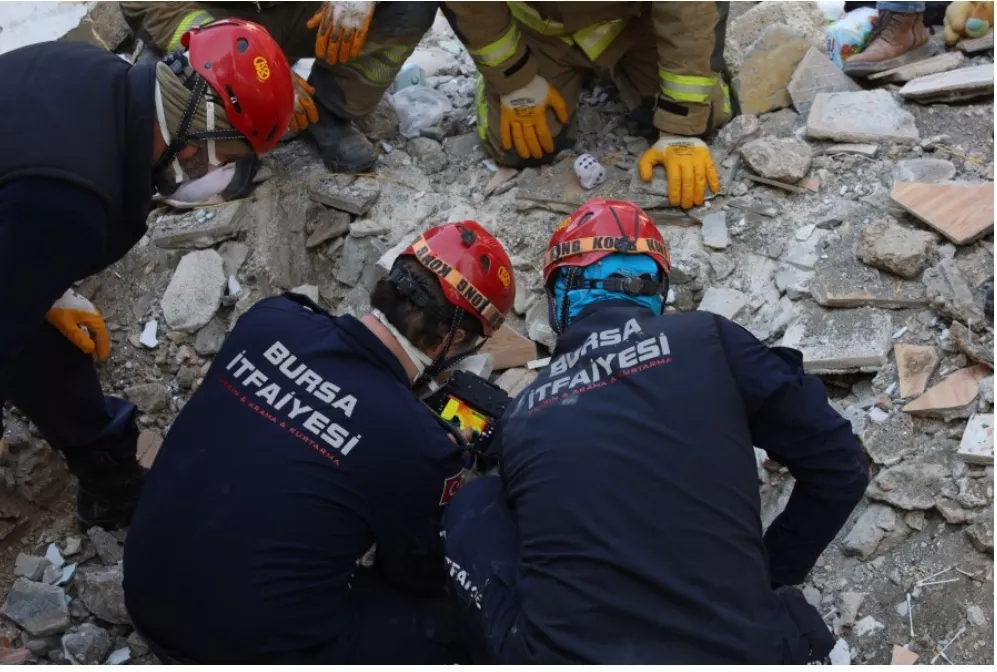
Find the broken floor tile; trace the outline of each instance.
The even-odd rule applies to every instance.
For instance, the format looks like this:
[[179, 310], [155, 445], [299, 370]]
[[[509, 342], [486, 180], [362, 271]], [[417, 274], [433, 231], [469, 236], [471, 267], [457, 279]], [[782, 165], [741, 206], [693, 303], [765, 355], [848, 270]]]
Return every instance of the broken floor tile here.
[[724, 249], [728, 247], [730, 243], [730, 239], [727, 226], [725, 213], [721, 212], [711, 213], [703, 217], [702, 232], [703, 245], [715, 249]]
[[818, 260], [818, 251], [829, 232], [818, 228], [806, 241], [798, 241], [794, 240], [788, 247], [782, 260], [800, 269], [807, 271], [812, 270]]
[[864, 560], [872, 556], [885, 536], [895, 528], [897, 521], [896, 514], [892, 507], [884, 504], [872, 503], [857, 517], [854, 524], [842, 541], [842, 550], [845, 555], [856, 556]]
[[61, 588], [20, 578], [15, 581], [8, 594], [2, 610], [3, 615], [14, 622], [34, 637], [63, 633], [71, 625], [65, 593]]
[[312, 233], [304, 243], [308, 249], [345, 235], [350, 231], [350, 218], [347, 213], [334, 209], [325, 209], [318, 217]]
[[994, 465], [994, 414], [978, 414], [971, 417], [965, 428], [957, 455], [967, 463], [989, 465]]
[[812, 102], [818, 93], [827, 93], [853, 91], [858, 91], [862, 88], [853, 80], [842, 72], [823, 52], [811, 47], [797, 66], [787, 87], [794, 106], [801, 116], [806, 117], [809, 112]]
[[926, 306], [928, 302], [924, 288], [919, 282], [900, 279], [861, 263], [855, 254], [856, 238], [853, 228], [849, 225], [844, 225], [836, 230], [827, 241], [824, 254], [814, 264], [814, 279], [811, 286], [811, 292], [815, 300], [823, 306], [839, 308], [870, 306], [889, 308], [914, 307]]
[[870, 75], [867, 79], [871, 81], [877, 81], [897, 83], [904, 83], [922, 77], [955, 69], [962, 65], [966, 59], [962, 53], [956, 52], [948, 52], [936, 56]]
[[994, 49], [994, 31], [992, 28], [989, 33], [983, 37], [972, 39], [965, 39], [958, 42], [956, 46], [961, 52], [968, 53], [975, 53]]
[[883, 90], [818, 94], [813, 102], [807, 122], [806, 133], [809, 138], [859, 143], [884, 142], [915, 142], [920, 139], [913, 115], [902, 108], [889, 93]]
[[924, 271], [922, 277], [928, 297], [932, 306], [938, 313], [966, 324], [975, 329], [980, 329], [993, 320], [987, 320], [981, 307], [976, 301], [972, 290], [957, 264], [952, 260], [943, 260], [935, 266]]
[[891, 344], [892, 325], [890, 316], [886, 312], [866, 307], [860, 308], [828, 311], [814, 305], [805, 305], [799, 313], [795, 322], [788, 327], [780, 345], [802, 351], [805, 370], [810, 373], [834, 373], [858, 371], [876, 371], [885, 364]]
[[979, 390], [979, 381], [990, 373], [990, 369], [982, 365], [976, 365], [955, 371], [930, 388], [923, 394], [903, 407], [904, 412], [916, 415], [947, 419], [970, 416], [973, 410], [970, 406], [976, 400]]
[[982, 96], [993, 97], [994, 85], [994, 64], [984, 64], [940, 73], [918, 78], [907, 83], [898, 93], [901, 97], [923, 103], [930, 102], [965, 100]]
[[898, 182], [893, 187], [891, 198], [910, 213], [958, 245], [964, 245], [992, 232], [994, 223], [994, 182], [982, 184], [937, 184]]
[[878, 145], [874, 144], [841, 143], [829, 146], [826, 150], [827, 154], [843, 153], [858, 154], [872, 158], [875, 156], [878, 150]]
[[895, 182], [934, 183], [944, 182], [953, 178], [956, 173], [956, 167], [952, 162], [944, 159], [923, 158], [921, 159], [911, 159], [899, 161], [894, 168], [893, 177]]
[[705, 292], [697, 310], [710, 312], [734, 320], [743, 316], [747, 305], [747, 295], [737, 290], [726, 288], [711, 287]]
[[895, 343], [894, 352], [899, 378], [899, 393], [902, 398], [910, 398], [915, 397], [923, 393], [930, 377], [938, 363], [938, 357], [934, 349], [929, 346], [920, 346], [901, 343]]
[[[537, 358], [537, 347], [534, 342], [520, 334], [506, 323], [491, 337], [479, 352], [491, 354], [494, 360], [493, 367], [495, 371], [519, 367]], [[534, 304], [542, 303], [546, 313], [546, 301], [539, 301]]]
[[994, 346], [992, 336], [985, 334], [981, 335], [975, 334], [959, 321], [953, 321], [949, 333], [957, 345], [970, 360], [987, 365], [990, 369], [994, 369]]

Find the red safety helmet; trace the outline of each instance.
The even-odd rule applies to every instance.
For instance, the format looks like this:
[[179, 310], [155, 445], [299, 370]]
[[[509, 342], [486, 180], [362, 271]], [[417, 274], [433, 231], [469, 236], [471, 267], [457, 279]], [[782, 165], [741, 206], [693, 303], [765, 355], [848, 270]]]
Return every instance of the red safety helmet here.
[[555, 230], [548, 244], [544, 259], [544, 284], [549, 283], [556, 269], [569, 266], [586, 267], [611, 254], [643, 254], [651, 257], [661, 270], [663, 276], [667, 276], [670, 269], [670, 255], [666, 243], [651, 219], [641, 208], [631, 202], [602, 199], [592, 199], [563, 220]]
[[[240, 19], [221, 19], [190, 29], [181, 38], [180, 43], [188, 51], [187, 58], [194, 71], [203, 78], [223, 102], [226, 117], [231, 125], [243, 135], [259, 157], [276, 146], [289, 124], [294, 104], [294, 90], [290, 66], [284, 54], [271, 35], [260, 25]], [[202, 139], [206, 134], [191, 134], [191, 139]]]
[[412, 244], [399, 256], [413, 256], [426, 268], [436, 275], [447, 301], [473, 314], [481, 323], [485, 336], [491, 336], [502, 324], [506, 315], [513, 307], [515, 294], [515, 281], [510, 260], [501, 243], [491, 234], [475, 221], [469, 220], [432, 227], [425, 232]]

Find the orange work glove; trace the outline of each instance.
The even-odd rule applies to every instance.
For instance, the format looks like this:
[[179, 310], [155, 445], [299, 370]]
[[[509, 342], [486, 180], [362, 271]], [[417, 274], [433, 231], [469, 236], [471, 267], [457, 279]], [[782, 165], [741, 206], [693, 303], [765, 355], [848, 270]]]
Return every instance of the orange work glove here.
[[638, 163], [639, 174], [643, 182], [651, 182], [653, 175], [653, 170], [656, 165], [663, 165], [667, 176], [670, 205], [688, 209], [704, 203], [707, 183], [713, 193], [718, 193], [720, 188], [719, 178], [708, 146], [699, 138], [662, 134], [657, 142], [642, 154]]
[[308, 127], [310, 123], [315, 123], [318, 119], [318, 111], [312, 97], [316, 90], [305, 79], [294, 73], [293, 78], [295, 93], [295, 101], [292, 115], [289, 126], [290, 131], [301, 131]]
[[110, 353], [110, 341], [101, 313], [87, 299], [70, 289], [52, 306], [46, 315], [47, 321], [55, 327], [78, 348], [85, 353], [95, 355], [98, 360], [106, 360]]
[[307, 29], [317, 29], [315, 44], [315, 57], [331, 65], [344, 62], [359, 55], [365, 41], [374, 13], [376, 2], [368, 1], [335, 1], [324, 3], [306, 24]]
[[568, 123], [568, 110], [563, 97], [542, 77], [536, 76], [527, 85], [507, 95], [501, 96], [500, 133], [502, 149], [509, 150], [514, 147], [519, 157], [525, 159], [532, 158], [541, 159], [545, 153], [553, 153], [554, 145], [548, 122], [547, 114], [548, 106], [552, 109], [561, 125]]

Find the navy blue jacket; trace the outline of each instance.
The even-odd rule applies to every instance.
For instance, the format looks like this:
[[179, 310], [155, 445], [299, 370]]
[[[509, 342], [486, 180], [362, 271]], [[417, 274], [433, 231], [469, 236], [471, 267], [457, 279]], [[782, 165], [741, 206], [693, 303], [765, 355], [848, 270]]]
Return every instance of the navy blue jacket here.
[[[787, 617], [773, 593], [772, 584], [800, 584], [862, 496], [868, 481], [867, 463], [848, 423], [829, 406], [820, 380], [803, 374], [799, 352], [765, 346], [737, 324], [707, 312], [660, 316], [626, 301], [606, 301], [586, 309], [559, 340], [550, 363], [502, 417], [499, 451], [502, 477], [522, 535], [519, 591], [522, 601], [520, 629], [528, 659], [537, 663], [764, 663], [782, 661]], [[790, 469], [797, 483], [788, 505], [763, 537], [754, 444]]]
[[[90, 253], [79, 279], [101, 270], [117, 261], [143, 237], [152, 196], [153, 136], [155, 121], [155, 64], [131, 65], [116, 55], [93, 45], [64, 41], [33, 44], [0, 54], [0, 190], [6, 182], [28, 178], [55, 178], [81, 186], [99, 198], [104, 208], [99, 221], [75, 223], [71, 218], [65, 224], [98, 229], [102, 234], [102, 248]], [[61, 240], [54, 238], [48, 244], [57, 246]]]
[[367, 328], [350, 316], [335, 318], [313, 311], [283, 296], [257, 302], [240, 320], [224, 344], [202, 384], [177, 417], [152, 468], [127, 539], [124, 580], [127, 606], [136, 625], [166, 650], [201, 663], [303, 663], [335, 660], [351, 647], [356, 606], [348, 588], [359, 558], [376, 542], [376, 566], [386, 581], [402, 591], [430, 595], [442, 590], [445, 574], [438, 524], [443, 505], [459, 486], [460, 454], [432, 414], [412, 393], [401, 364]]

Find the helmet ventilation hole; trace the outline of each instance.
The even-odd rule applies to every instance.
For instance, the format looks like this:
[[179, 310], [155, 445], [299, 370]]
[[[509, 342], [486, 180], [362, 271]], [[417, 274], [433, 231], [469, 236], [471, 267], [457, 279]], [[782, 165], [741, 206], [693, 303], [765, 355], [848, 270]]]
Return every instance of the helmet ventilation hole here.
[[238, 38], [236, 44], [238, 53], [245, 53], [249, 46], [248, 40], [244, 38]]

